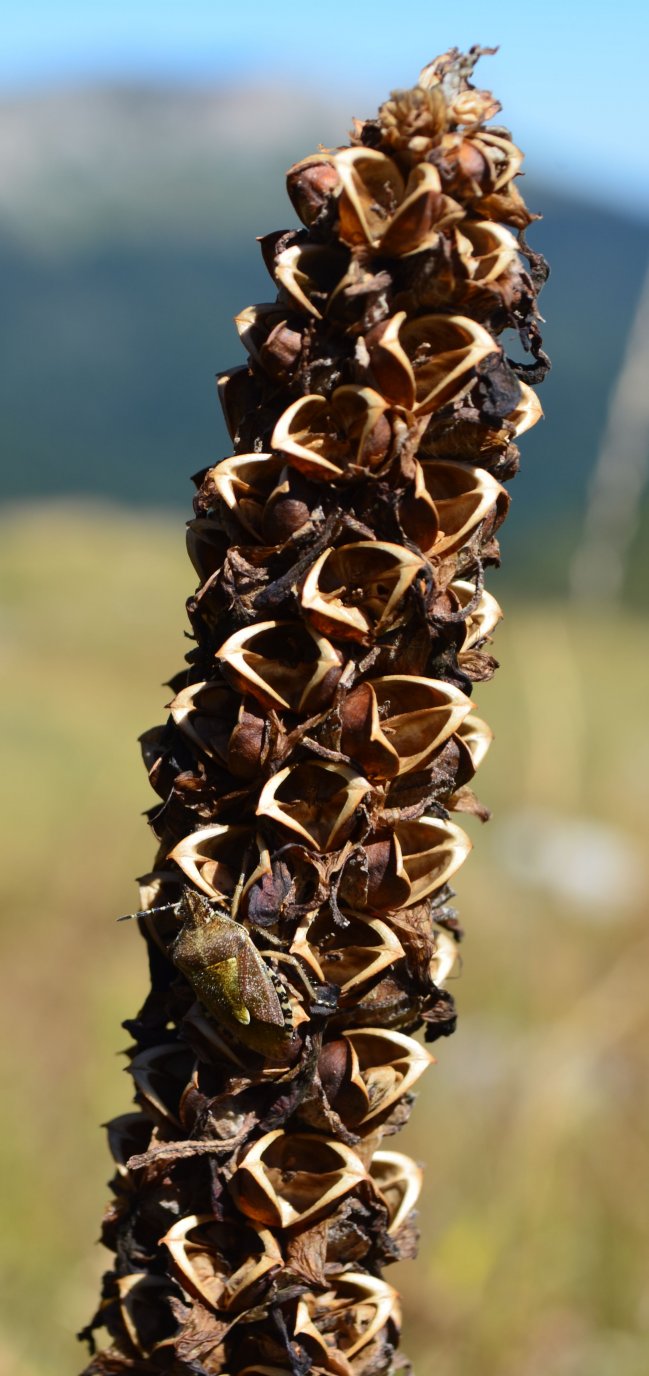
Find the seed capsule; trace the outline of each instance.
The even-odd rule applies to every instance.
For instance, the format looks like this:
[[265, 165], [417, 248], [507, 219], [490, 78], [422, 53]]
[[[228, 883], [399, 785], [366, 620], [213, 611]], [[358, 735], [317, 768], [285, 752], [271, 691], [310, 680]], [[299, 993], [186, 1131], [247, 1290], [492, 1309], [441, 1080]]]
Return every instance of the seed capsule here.
[[341, 1143], [320, 1137], [275, 1130], [255, 1142], [245, 1153], [232, 1178], [233, 1194], [239, 1209], [249, 1217], [268, 1226], [292, 1228], [331, 1212], [341, 1198], [357, 1188], [366, 1177], [365, 1167], [357, 1155]]

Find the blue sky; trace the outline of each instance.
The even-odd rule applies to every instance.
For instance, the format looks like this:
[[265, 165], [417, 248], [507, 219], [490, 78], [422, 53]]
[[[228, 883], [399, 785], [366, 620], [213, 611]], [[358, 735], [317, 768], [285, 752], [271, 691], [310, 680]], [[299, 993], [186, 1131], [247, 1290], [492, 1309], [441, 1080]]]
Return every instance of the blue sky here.
[[11, 0], [4, 18], [0, 65], [0, 90], [33, 89], [45, 85], [119, 78], [209, 82], [243, 80], [288, 81], [303, 89], [326, 92], [357, 113], [369, 113], [392, 87], [411, 84], [422, 64], [450, 45], [500, 45], [499, 55], [480, 64], [481, 82], [496, 89], [505, 113], [536, 170], [609, 201], [649, 208], [649, 87], [643, 65], [649, 46], [649, 4], [628, 0], [605, 4], [595, 0], [546, 0], [534, 6], [529, 0], [463, 0], [461, 4], [433, 0], [330, 0], [282, 5], [273, 0], [107, 0]]

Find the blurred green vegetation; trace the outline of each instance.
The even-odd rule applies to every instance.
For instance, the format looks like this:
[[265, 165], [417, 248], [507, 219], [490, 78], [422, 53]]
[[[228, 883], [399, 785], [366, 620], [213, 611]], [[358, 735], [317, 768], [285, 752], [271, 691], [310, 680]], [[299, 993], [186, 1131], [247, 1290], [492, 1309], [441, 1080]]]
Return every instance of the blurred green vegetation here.
[[[458, 901], [468, 932], [462, 974], [453, 984], [461, 1015], [457, 1036], [437, 1044], [438, 1063], [424, 1080], [411, 1124], [398, 1143], [427, 1164], [420, 1258], [391, 1273], [405, 1298], [405, 1347], [425, 1376], [646, 1376], [649, 1329], [647, 1178], [647, 873], [643, 835], [649, 788], [649, 738], [643, 724], [649, 685], [649, 624], [631, 613], [509, 600], [495, 646], [503, 670], [476, 694], [477, 708], [494, 726], [497, 742], [479, 777], [479, 794], [496, 812], [486, 829], [470, 824], [476, 850], [457, 881]], [[151, 802], [134, 738], [163, 714], [168, 691], [155, 688], [179, 667], [185, 650], [183, 600], [193, 583], [178, 522], [100, 506], [54, 504], [16, 508], [3, 520], [0, 559], [4, 645], [2, 830], [7, 843], [2, 885], [3, 1032], [0, 1051], [5, 1128], [0, 1143], [0, 1165], [8, 1215], [2, 1234], [0, 1369], [15, 1376], [68, 1376], [83, 1363], [72, 1336], [93, 1310], [103, 1258], [94, 1243], [111, 1167], [99, 1123], [128, 1107], [131, 1083], [122, 1074], [120, 1021], [137, 1010], [146, 988], [145, 962], [136, 930], [113, 920], [137, 901], [131, 877], [147, 869], [153, 849], [139, 813]], [[547, 857], [526, 875], [519, 862], [515, 827], [523, 819]], [[559, 859], [548, 862], [548, 835]]]

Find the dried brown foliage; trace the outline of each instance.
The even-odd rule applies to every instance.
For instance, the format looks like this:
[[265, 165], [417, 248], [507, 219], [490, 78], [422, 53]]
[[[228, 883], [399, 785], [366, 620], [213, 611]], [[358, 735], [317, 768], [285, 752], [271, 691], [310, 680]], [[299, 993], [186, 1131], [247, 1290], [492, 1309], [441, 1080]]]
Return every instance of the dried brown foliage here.
[[[400, 1325], [398, 1295], [380, 1274], [388, 1262], [416, 1254], [413, 1212], [421, 1183], [417, 1165], [383, 1145], [408, 1119], [416, 1082], [432, 1059], [414, 1035], [423, 1026], [428, 1043], [454, 1030], [453, 1001], [444, 988], [461, 936], [448, 885], [471, 846], [451, 813], [486, 815], [469, 786], [491, 736], [472, 708], [471, 690], [496, 668], [487, 646], [501, 611], [484, 586], [484, 569], [499, 562], [496, 531], [508, 509], [505, 484], [518, 470], [517, 436], [541, 415], [530, 385], [545, 372], [536, 302], [545, 267], [523, 238], [531, 219], [514, 183], [523, 158], [506, 130], [486, 125], [500, 107], [469, 81], [479, 51], [446, 54], [425, 68], [413, 90], [394, 93], [374, 120], [356, 124], [350, 147], [313, 154], [289, 170], [287, 188], [304, 228], [265, 236], [261, 248], [276, 290], [275, 300], [243, 310], [236, 323], [250, 360], [221, 379], [221, 395], [235, 453], [199, 476], [188, 550], [201, 584], [187, 603], [194, 644], [173, 684], [169, 720], [142, 740], [151, 783], [160, 800], [149, 815], [159, 848], [152, 873], [143, 880], [141, 928], [150, 952], [151, 990], [138, 1017], [128, 1023], [136, 1109], [111, 1122], [108, 1139], [117, 1168], [102, 1237], [115, 1256], [89, 1336], [103, 1326], [111, 1344], [91, 1357], [90, 1373], [155, 1373], [375, 1376], [393, 1369]], [[502, 346], [505, 331], [515, 331], [530, 362], [513, 363]]]

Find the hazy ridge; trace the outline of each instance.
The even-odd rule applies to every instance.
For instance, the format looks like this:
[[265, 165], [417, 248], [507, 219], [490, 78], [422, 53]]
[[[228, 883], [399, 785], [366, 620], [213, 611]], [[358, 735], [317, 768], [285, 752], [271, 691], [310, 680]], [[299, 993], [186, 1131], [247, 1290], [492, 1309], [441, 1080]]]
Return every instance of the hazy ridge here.
[[[260, 233], [295, 223], [284, 189], [284, 168], [322, 142], [343, 140], [348, 120], [340, 121], [340, 104], [268, 87], [264, 90], [235, 88], [219, 91], [134, 87], [66, 90], [2, 101], [0, 108], [0, 269], [5, 284], [0, 333], [3, 350], [0, 390], [6, 494], [14, 498], [71, 494], [106, 496], [132, 505], [189, 506], [191, 473], [229, 451], [214, 394], [213, 373], [243, 359], [231, 318], [238, 309], [273, 292], [254, 240]], [[545, 215], [530, 236], [552, 263], [552, 276], [541, 300], [554, 370], [541, 392], [547, 420], [526, 438], [524, 470], [516, 485], [516, 514], [506, 539], [512, 560], [524, 540], [528, 574], [550, 588], [560, 584], [566, 553], [580, 519], [586, 485], [646, 264], [649, 245], [647, 225], [604, 205], [588, 205], [525, 179], [525, 198]]]

